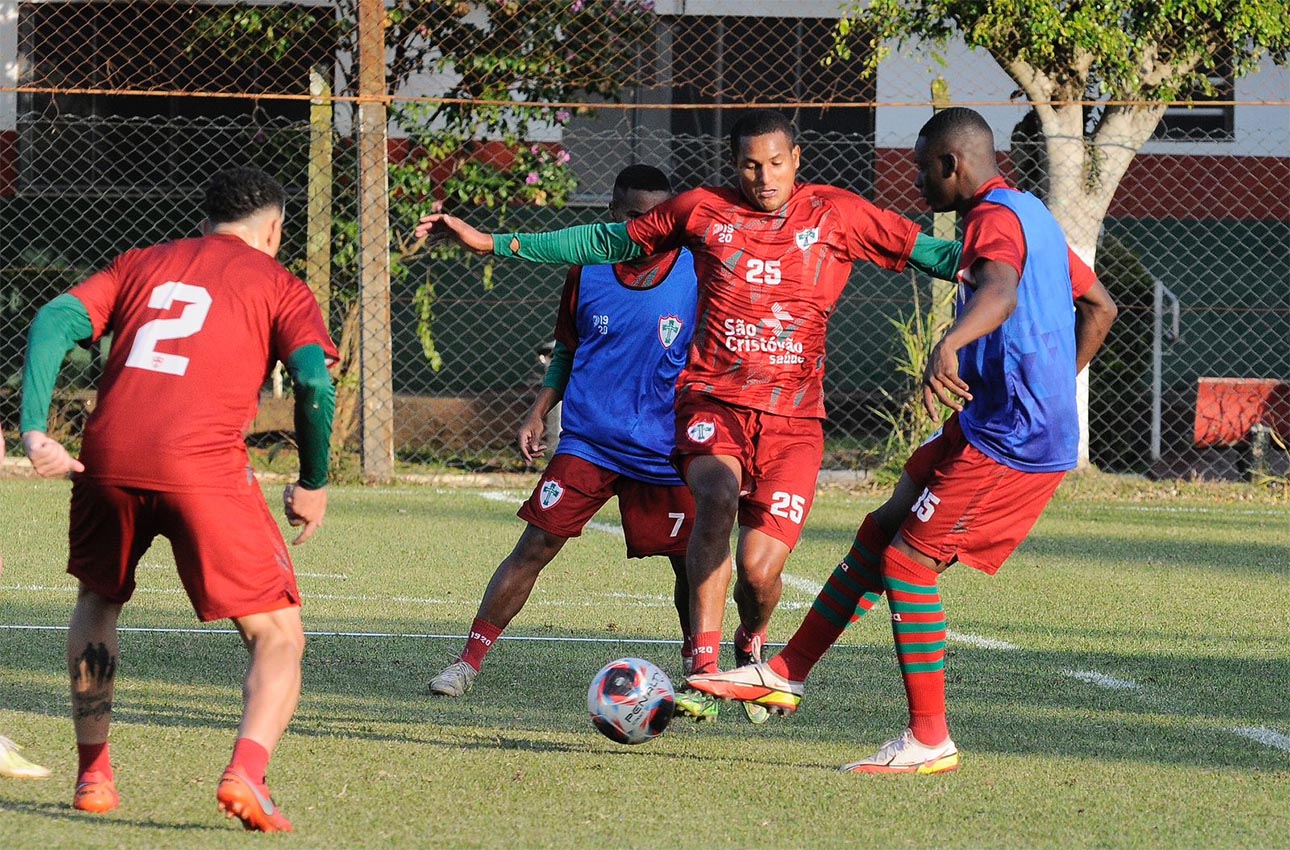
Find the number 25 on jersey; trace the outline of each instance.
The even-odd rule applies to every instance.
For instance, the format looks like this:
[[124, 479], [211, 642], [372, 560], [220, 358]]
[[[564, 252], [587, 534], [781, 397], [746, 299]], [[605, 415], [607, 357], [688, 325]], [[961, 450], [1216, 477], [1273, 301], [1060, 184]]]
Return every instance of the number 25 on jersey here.
[[154, 319], [143, 324], [136, 333], [125, 366], [179, 376], [185, 375], [190, 359], [180, 355], [164, 353], [156, 350], [157, 343], [167, 340], [188, 338], [200, 331], [206, 320], [212, 301], [210, 294], [205, 288], [171, 280], [154, 288], [149, 299], [149, 307], [164, 310], [170, 309], [176, 301], [186, 304], [180, 315], [174, 318]]

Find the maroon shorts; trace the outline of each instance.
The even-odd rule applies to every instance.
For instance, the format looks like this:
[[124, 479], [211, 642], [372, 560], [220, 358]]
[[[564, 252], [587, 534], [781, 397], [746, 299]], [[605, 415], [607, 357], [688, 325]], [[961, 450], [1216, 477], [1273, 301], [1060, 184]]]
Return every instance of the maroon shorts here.
[[740, 526], [760, 531], [793, 548], [797, 544], [814, 499], [823, 453], [822, 423], [819, 419], [781, 416], [724, 403], [704, 394], [696, 393], [677, 398], [676, 445], [672, 460], [684, 476], [691, 458], [704, 455], [733, 457], [742, 465], [742, 490], [738, 520]]
[[986, 456], [967, 442], [956, 416], [951, 417], [940, 432], [914, 452], [905, 465], [905, 472], [924, 489], [901, 528], [901, 534], [914, 549], [940, 562], [957, 560], [992, 576], [1029, 533], [1066, 473], [1062, 472], [1039, 473], [1014, 470]]
[[93, 591], [113, 603], [124, 604], [134, 594], [136, 566], [157, 535], [169, 538], [181, 581], [201, 621], [247, 616], [301, 604], [293, 567], [280, 532], [256, 483], [237, 493], [191, 493], [162, 492], [104, 484], [80, 475], [73, 483], [70, 514], [68, 572]]
[[694, 520], [694, 503], [688, 487], [649, 484], [603, 468], [574, 455], [557, 453], [551, 460], [531, 495], [518, 512], [519, 518], [555, 536], [569, 538], [580, 536], [582, 529], [611, 497], [618, 496], [628, 558], [685, 554]]

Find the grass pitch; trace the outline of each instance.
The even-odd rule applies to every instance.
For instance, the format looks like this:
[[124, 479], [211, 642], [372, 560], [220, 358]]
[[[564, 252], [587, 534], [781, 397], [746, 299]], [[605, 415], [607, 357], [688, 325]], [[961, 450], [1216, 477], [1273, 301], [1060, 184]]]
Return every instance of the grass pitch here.
[[[802, 711], [754, 729], [732, 705], [713, 726], [679, 721], [654, 743], [623, 748], [595, 734], [585, 716], [585, 687], [601, 664], [622, 654], [649, 657], [680, 678], [669, 570], [664, 559], [626, 561], [612, 506], [552, 564], [466, 699], [430, 699], [425, 682], [457, 652], [490, 573], [517, 539], [519, 491], [336, 488], [325, 527], [311, 543], [294, 550], [310, 637], [301, 707], [269, 770], [276, 797], [298, 830], [286, 837], [250, 835], [216, 813], [213, 791], [232, 744], [246, 654], [226, 623], [198, 626], [182, 594], [164, 540], [145, 557], [136, 598], [126, 612], [112, 742], [123, 806], [100, 818], [69, 809], [75, 761], [61, 656], [75, 584], [64, 574], [67, 483], [0, 480], [1, 546], [7, 569], [0, 581], [0, 729], [56, 774], [44, 783], [0, 779], [0, 848], [225, 848], [279, 842], [302, 848], [962, 847], [1141, 848], [1290, 847], [1290, 618], [1285, 601], [1290, 568], [1290, 508], [1240, 487], [1172, 491], [1087, 478], [1068, 481], [1028, 541], [994, 580], [957, 566], [941, 580], [951, 637], [947, 670], [951, 727], [964, 755], [960, 771], [942, 777], [844, 777], [835, 767], [866, 754], [903, 727], [905, 707], [884, 606], [852, 627], [812, 675]], [[772, 642], [786, 640], [877, 496], [831, 491], [819, 497], [802, 544], [789, 561], [783, 606], [772, 625]]]

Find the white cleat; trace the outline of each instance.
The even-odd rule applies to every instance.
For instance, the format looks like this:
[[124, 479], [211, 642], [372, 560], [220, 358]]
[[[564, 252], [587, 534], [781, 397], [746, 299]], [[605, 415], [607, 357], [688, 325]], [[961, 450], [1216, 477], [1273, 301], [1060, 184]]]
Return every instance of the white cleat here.
[[8, 738], [0, 736], [0, 775], [12, 778], [39, 779], [49, 778], [51, 771], [47, 768], [30, 762], [19, 753], [20, 747]]
[[686, 682], [690, 687], [718, 698], [755, 704], [778, 714], [789, 714], [796, 710], [800, 704], [804, 690], [804, 683], [787, 680], [774, 671], [767, 662], [740, 667], [730, 671], [696, 675], [688, 677]]
[[876, 754], [864, 760], [843, 765], [839, 771], [846, 773], [863, 773], [876, 774], [899, 773], [934, 774], [955, 771], [959, 765], [959, 755], [955, 744], [949, 736], [940, 744], [933, 746], [926, 745], [916, 740], [911, 729], [906, 728], [900, 736], [885, 743]]
[[430, 694], [452, 697], [460, 697], [466, 694], [472, 687], [478, 671], [468, 663], [464, 661], [457, 661], [450, 665], [442, 671], [429, 683]]

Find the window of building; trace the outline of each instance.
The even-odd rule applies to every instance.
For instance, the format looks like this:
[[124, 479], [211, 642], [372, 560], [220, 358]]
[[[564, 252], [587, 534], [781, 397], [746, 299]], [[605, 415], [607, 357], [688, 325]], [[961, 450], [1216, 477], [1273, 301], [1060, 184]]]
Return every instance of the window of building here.
[[[232, 8], [213, 4], [117, 3], [19, 3], [19, 51], [23, 85], [32, 88], [120, 90], [123, 94], [23, 93], [18, 97], [19, 191], [97, 190], [153, 192], [202, 185], [214, 170], [250, 160], [268, 166], [290, 157], [298, 146], [286, 127], [303, 123], [308, 117], [308, 101], [255, 98], [255, 94], [281, 92], [307, 93], [311, 68], [329, 69], [335, 48], [329, 43], [333, 10], [324, 7], [287, 4], [267, 8], [270, 14], [301, 15], [304, 36], [284, 41], [281, 51], [229, 50], [238, 40], [202, 37], [203, 26]], [[174, 92], [237, 93], [235, 97], [176, 96]], [[307, 135], [294, 131], [305, 145]]]
[[1234, 77], [1227, 62], [1209, 78], [1214, 91], [1207, 93], [1198, 88], [1182, 99], [1194, 101], [1198, 105], [1169, 107], [1153, 133], [1153, 139], [1169, 141], [1226, 141], [1234, 139]]
[[[677, 16], [665, 18], [671, 47], [672, 102], [724, 104], [769, 103], [869, 103], [875, 99], [875, 84], [858, 73], [860, 58], [824, 64], [833, 46], [834, 19], [808, 18], [705, 16]], [[834, 183], [866, 194], [873, 189], [874, 111], [869, 106], [785, 108], [801, 132], [804, 149], [802, 181]], [[726, 134], [742, 110], [727, 107], [712, 109], [675, 109], [671, 119], [678, 182], [682, 185], [725, 183], [731, 178]]]

